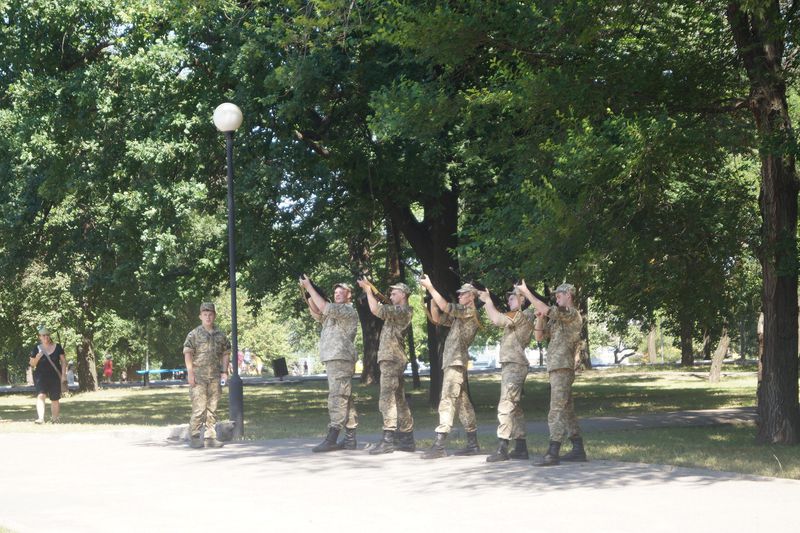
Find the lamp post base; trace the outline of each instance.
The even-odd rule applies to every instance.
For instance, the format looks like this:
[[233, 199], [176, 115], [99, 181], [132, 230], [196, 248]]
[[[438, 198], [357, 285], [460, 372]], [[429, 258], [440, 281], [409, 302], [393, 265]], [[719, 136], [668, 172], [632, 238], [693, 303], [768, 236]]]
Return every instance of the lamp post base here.
[[241, 378], [238, 374], [232, 374], [228, 382], [229, 392], [229, 406], [230, 420], [234, 422], [233, 435], [234, 440], [243, 438], [243, 384]]

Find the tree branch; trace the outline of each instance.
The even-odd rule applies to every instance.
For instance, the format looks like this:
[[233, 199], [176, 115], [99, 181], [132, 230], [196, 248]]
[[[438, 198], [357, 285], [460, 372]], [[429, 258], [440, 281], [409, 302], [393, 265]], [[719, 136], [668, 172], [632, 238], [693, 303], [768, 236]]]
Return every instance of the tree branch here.
[[298, 130], [293, 130], [293, 134], [297, 140], [304, 142], [308, 146], [316, 153], [321, 156], [327, 158], [331, 155], [329, 150], [320, 143], [310, 138], [308, 134], [305, 133]]
[[100, 43], [74, 61], [63, 68], [64, 71], [70, 71], [97, 58], [103, 50], [109, 47], [112, 43], [109, 41], [101, 41]]

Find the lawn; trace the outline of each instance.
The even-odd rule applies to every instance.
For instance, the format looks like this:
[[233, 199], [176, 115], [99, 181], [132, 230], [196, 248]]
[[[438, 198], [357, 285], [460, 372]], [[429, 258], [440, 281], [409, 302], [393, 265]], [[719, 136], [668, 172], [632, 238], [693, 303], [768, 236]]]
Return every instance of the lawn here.
[[[575, 385], [575, 404], [579, 417], [623, 415], [693, 409], [706, 409], [755, 405], [755, 377], [747, 372], [724, 378], [720, 385], [710, 386], [701, 374], [665, 372], [659, 373], [593, 371], [579, 375]], [[63, 429], [86, 430], [116, 426], [162, 426], [188, 423], [189, 411], [188, 386], [161, 389], [128, 388], [104, 390], [89, 394], [77, 394], [62, 400]], [[327, 428], [326, 383], [321, 380], [244, 387], [246, 438], [261, 439], [322, 436]], [[0, 424], [0, 431], [49, 431], [57, 428], [31, 424], [35, 414], [33, 397], [24, 395], [0, 396], [0, 416], [6, 423]], [[497, 422], [495, 411], [499, 390], [499, 374], [485, 374], [471, 377], [470, 390], [480, 426]], [[377, 385], [354, 384], [356, 405], [360, 415], [360, 433], [379, 433], [381, 429]], [[547, 415], [549, 388], [545, 373], [531, 373], [526, 384], [523, 405], [527, 420], [545, 420]], [[407, 390], [416, 427], [434, 429], [438, 420], [437, 413], [428, 404], [428, 382], [423, 380], [423, 389]], [[219, 412], [227, 413], [227, 395], [225, 390]]]
[[[713, 427], [596, 431], [585, 435], [590, 458], [699, 467], [752, 474], [800, 479], [800, 447], [755, 445], [753, 426], [728, 426]], [[575, 401], [578, 417], [619, 416], [683, 410], [728, 408], [755, 405], [756, 380], [753, 372], [731, 372], [717, 386], [707, 383], [705, 372], [602, 370], [579, 374], [575, 386]], [[187, 423], [189, 415], [188, 386], [159, 389], [132, 388], [103, 390], [88, 394], [76, 394], [62, 401], [62, 424], [37, 426], [31, 423], [35, 416], [34, 401], [30, 395], [7, 395], [0, 397], [0, 432], [22, 431], [35, 432], [90, 431], [105, 429], [160, 427]], [[247, 439], [265, 439], [324, 436], [327, 420], [326, 397], [327, 384], [323, 381], [306, 381], [244, 387], [246, 434]], [[483, 374], [470, 377], [470, 387], [479, 425], [494, 425], [496, 404], [499, 391], [499, 374]], [[356, 403], [360, 413], [360, 434], [378, 434], [381, 429], [377, 385], [354, 384]], [[549, 390], [545, 373], [531, 373], [526, 384], [523, 405], [528, 420], [546, 420]], [[422, 389], [412, 390], [406, 386], [417, 429], [431, 430], [437, 425], [438, 415], [428, 404], [428, 382], [424, 380]], [[532, 452], [543, 452], [547, 444], [547, 435], [529, 435], [529, 446]], [[489, 453], [495, 448], [495, 438], [491, 432], [481, 432], [481, 446]], [[219, 409], [227, 414], [227, 389]], [[463, 442], [454, 438], [448, 445], [454, 449]], [[424, 440], [419, 442], [420, 448], [429, 444]]]

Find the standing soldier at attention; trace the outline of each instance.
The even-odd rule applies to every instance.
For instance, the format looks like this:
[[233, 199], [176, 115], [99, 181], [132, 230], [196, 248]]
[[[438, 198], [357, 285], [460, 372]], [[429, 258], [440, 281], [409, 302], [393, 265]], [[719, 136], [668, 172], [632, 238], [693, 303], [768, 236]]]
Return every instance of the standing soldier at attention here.
[[[500, 346], [499, 359], [501, 366], [501, 387], [500, 398], [497, 409], [499, 423], [497, 433], [499, 441], [497, 451], [486, 458], [487, 462], [496, 462], [511, 459], [529, 459], [526, 440], [526, 428], [522, 409], [520, 405], [521, 396], [529, 365], [525, 353], [532, 336], [536, 317], [534, 308], [522, 309], [526, 297], [517, 289], [508, 294], [509, 313], [502, 313], [497, 310], [488, 291], [479, 292], [479, 298], [484, 302], [486, 311], [491, 321], [497, 326], [503, 328], [503, 335]], [[509, 452], [509, 444], [512, 437], [515, 441], [515, 448]]]
[[[201, 303], [200, 314], [201, 325], [189, 332], [184, 343], [183, 351], [187, 372], [192, 408], [190, 422], [191, 448], [211, 447], [216, 448], [222, 447], [223, 443], [216, 439], [216, 412], [221, 393], [221, 381], [226, 379], [231, 346], [226, 336], [214, 324], [216, 316], [215, 306], [212, 302]], [[200, 439], [201, 427], [205, 423], [204, 441]]]
[[[580, 312], [575, 308], [574, 300], [576, 291], [573, 285], [565, 283], [556, 288], [556, 305], [550, 306], [536, 298], [523, 282], [517, 287], [531, 301], [536, 310], [537, 319], [534, 330], [536, 341], [547, 339], [547, 367], [551, 389], [550, 408], [548, 415], [548, 423], [550, 435], [549, 448], [542, 460], [534, 463], [535, 466], [551, 466], [558, 465], [560, 461], [587, 461], [579, 425], [574, 410], [572, 394], [572, 386], [575, 376], [575, 358], [579, 346], [582, 324]], [[560, 447], [565, 437], [569, 437], [573, 447], [566, 455], [559, 457]]]
[[[352, 383], [357, 355], [354, 343], [359, 320], [357, 312], [351, 303], [352, 289], [347, 283], [340, 283], [334, 286], [334, 303], [327, 302], [317, 291], [308, 277], [303, 276], [300, 281], [301, 285], [309, 294], [307, 301], [311, 316], [317, 321], [322, 323], [322, 330], [320, 336], [320, 359], [325, 364], [329, 387], [328, 408], [330, 421], [327, 435], [321, 443], [312, 449], [313, 452], [325, 452], [343, 449], [351, 450], [356, 449], [357, 414], [352, 399]], [[337, 443], [338, 436], [344, 426], [345, 436], [342, 442]]]
[[439, 406], [439, 424], [435, 430], [436, 439], [430, 449], [423, 454], [422, 459], [433, 459], [447, 456], [445, 441], [452, 428], [456, 411], [467, 435], [467, 444], [465, 448], [454, 452], [455, 455], [475, 455], [481, 452], [477, 438], [477, 429], [475, 413], [466, 389], [468, 350], [479, 328], [479, 323], [474, 302], [478, 291], [470, 284], [464, 284], [458, 291], [458, 303], [448, 303], [433, 286], [427, 275], [423, 275], [419, 283], [429, 291], [434, 303], [431, 307], [431, 313], [434, 323], [450, 327], [450, 331], [446, 339], [442, 357], [443, 380]]
[[405, 334], [411, 323], [413, 312], [407, 301], [411, 291], [407, 284], [401, 283], [390, 286], [389, 300], [391, 304], [382, 304], [378, 302], [372, 289], [373, 285], [367, 279], [361, 279], [357, 283], [366, 293], [370, 309], [373, 314], [384, 321], [381, 331], [377, 358], [380, 369], [380, 385], [379, 408], [383, 417], [383, 437], [380, 443], [368, 452], [373, 455], [391, 453], [396, 450], [412, 452], [416, 450], [413, 434], [413, 419], [405, 398], [404, 387], [404, 372], [407, 362], [404, 346]]

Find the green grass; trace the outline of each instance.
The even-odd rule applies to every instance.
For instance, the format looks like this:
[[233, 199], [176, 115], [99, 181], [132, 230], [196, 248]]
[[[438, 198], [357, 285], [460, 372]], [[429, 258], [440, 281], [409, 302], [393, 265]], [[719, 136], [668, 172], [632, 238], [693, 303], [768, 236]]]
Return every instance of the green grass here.
[[[579, 417], [624, 415], [692, 409], [706, 409], [755, 405], [755, 377], [747, 374], [724, 378], [720, 385], [710, 386], [701, 374], [673, 373], [639, 373], [602, 371], [583, 373], [575, 383], [575, 405]], [[35, 416], [34, 399], [28, 396], [10, 395], [0, 397], [0, 431], [48, 431], [105, 429], [122, 425], [136, 427], [187, 424], [190, 408], [187, 386], [164, 389], [111, 389], [89, 394], [78, 394], [62, 400], [62, 426], [38, 426], [31, 423]], [[300, 383], [284, 383], [266, 386], [249, 386], [244, 389], [246, 438], [263, 439], [323, 436], [327, 422], [327, 383], [322, 381], [309, 381]], [[496, 406], [499, 393], [499, 373], [471, 377], [470, 387], [479, 425], [496, 423]], [[361, 433], [380, 433], [382, 420], [378, 408], [378, 386], [353, 384]], [[527, 420], [545, 420], [549, 403], [549, 387], [544, 372], [529, 375], [522, 403]], [[438, 413], [429, 407], [427, 381], [423, 381], [423, 388], [416, 390], [407, 389], [416, 427], [433, 429], [438, 423]], [[227, 413], [227, 395], [224, 391], [219, 413]]]
[[[783, 478], [800, 479], [800, 446], [762, 445], [755, 444], [755, 427], [751, 425], [723, 425], [707, 427], [667, 428], [584, 432], [585, 445], [589, 459], [671, 465]], [[544, 454], [548, 446], [548, 435], [528, 435], [528, 446], [532, 454], [531, 459]], [[479, 440], [483, 451], [488, 454], [494, 451], [497, 442], [493, 435], [480, 435]], [[464, 445], [464, 439], [457, 439], [447, 445], [452, 450]], [[567, 442], [561, 452], [569, 451], [571, 445]], [[420, 444], [430, 445], [429, 441]]]
[[[697, 467], [752, 474], [800, 479], [800, 447], [755, 445], [752, 426], [719, 426], [694, 428], [670, 428], [586, 433], [585, 438], [589, 458]], [[579, 418], [595, 416], [620, 416], [682, 410], [726, 408], [755, 405], [755, 375], [751, 372], [735, 373], [724, 378], [720, 384], [710, 386], [703, 371], [671, 372], [604, 370], [579, 374], [575, 386], [575, 404]], [[129, 428], [160, 427], [187, 423], [190, 409], [188, 386], [163, 389], [112, 389], [90, 394], [77, 394], [62, 400], [62, 425], [40, 425], [32, 424], [35, 414], [34, 397], [23, 395], [0, 396], [0, 432], [58, 432]], [[266, 439], [323, 436], [327, 422], [327, 384], [322, 381], [244, 387], [246, 434], [247, 439]], [[470, 377], [470, 387], [480, 425], [495, 425], [496, 405], [499, 392], [499, 374]], [[545, 420], [549, 402], [546, 374], [536, 372], [528, 377], [522, 404], [528, 420]], [[354, 384], [356, 404], [360, 414], [360, 434], [380, 433], [381, 417], [377, 407], [378, 387]], [[422, 389], [412, 390], [407, 386], [416, 428], [433, 429], [438, 422], [438, 414], [428, 406], [428, 384], [424, 380]], [[529, 435], [529, 448], [539, 454], [547, 447], [547, 435]], [[493, 433], [480, 434], [482, 448], [489, 454], [496, 444]], [[454, 438], [447, 444], [451, 449], [463, 445], [463, 439]], [[227, 413], [227, 396], [224, 392], [219, 413]], [[425, 447], [430, 442], [420, 441], [418, 446]]]
[[666, 428], [626, 431], [598, 432], [586, 436], [587, 449], [593, 458], [683, 466], [784, 478], [800, 479], [800, 446], [758, 445], [754, 442], [755, 430], [752, 425], [726, 425], [724, 426], [685, 428]]

